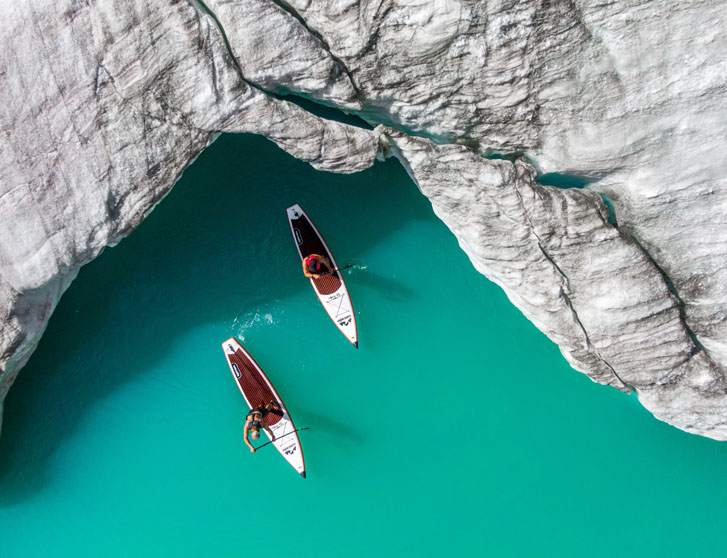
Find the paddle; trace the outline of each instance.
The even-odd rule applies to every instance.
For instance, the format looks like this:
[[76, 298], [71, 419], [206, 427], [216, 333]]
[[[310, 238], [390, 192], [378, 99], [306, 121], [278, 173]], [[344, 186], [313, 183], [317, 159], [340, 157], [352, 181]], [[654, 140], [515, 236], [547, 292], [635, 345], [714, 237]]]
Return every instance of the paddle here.
[[336, 268], [329, 271], [320, 275], [319, 278], [328, 275], [332, 273], [350, 268], [356, 265], [355, 263], [352, 263], [340, 268]]
[[[284, 437], [297, 432], [304, 430], [308, 430], [310, 428], [308, 427], [302, 427], [302, 428], [294, 430], [276, 438], [274, 441], [277, 441]], [[256, 448], [256, 452], [257, 451], [263, 447], [273, 443], [273, 440], [270, 441], [265, 443]]]

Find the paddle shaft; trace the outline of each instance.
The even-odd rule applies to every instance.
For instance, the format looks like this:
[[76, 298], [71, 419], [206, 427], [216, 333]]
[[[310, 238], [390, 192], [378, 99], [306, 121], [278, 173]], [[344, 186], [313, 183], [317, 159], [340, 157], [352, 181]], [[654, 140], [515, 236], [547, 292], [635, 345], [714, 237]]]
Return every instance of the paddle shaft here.
[[341, 271], [342, 270], [347, 269], [357, 264], [353, 263], [352, 263], [340, 268], [336, 268], [329, 271], [320, 275], [319, 278], [333, 273], [337, 271]]
[[[274, 441], [277, 441], [282, 438], [289, 435], [300, 431], [309, 429], [309, 427], [303, 427], [295, 430], [278, 437], [276, 437]], [[273, 443], [273, 440], [270, 441], [265, 443], [256, 448], [256, 451], [262, 448], [263, 447]]]

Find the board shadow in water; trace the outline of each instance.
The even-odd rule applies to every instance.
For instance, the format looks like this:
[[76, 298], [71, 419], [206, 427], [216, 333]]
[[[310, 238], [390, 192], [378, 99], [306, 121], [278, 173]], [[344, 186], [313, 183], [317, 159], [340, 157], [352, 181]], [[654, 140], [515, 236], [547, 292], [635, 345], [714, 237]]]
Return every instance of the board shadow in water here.
[[[189, 167], [169, 195], [131, 236], [83, 268], [56, 308], [38, 349], [18, 377], [5, 402], [3, 428], [0, 438], [0, 506], [10, 506], [45, 488], [52, 457], [77, 428], [92, 406], [131, 380], [156, 366], [179, 335], [204, 323], [234, 323], [239, 316], [256, 310], [261, 301], [280, 300], [310, 286], [300, 276], [300, 264], [285, 216], [285, 207], [298, 202], [310, 213], [339, 260], [352, 261], [408, 221], [436, 220], [429, 205], [395, 159], [350, 176], [319, 172], [285, 153], [263, 137], [251, 135], [223, 135]], [[381, 273], [361, 270], [357, 282], [401, 299], [413, 296], [409, 289]], [[214, 365], [224, 366], [217, 341], [206, 348]], [[335, 429], [335, 423], [324, 417], [320, 421]], [[355, 432], [338, 433], [350, 438]]]
[[388, 277], [380, 273], [373, 272], [367, 268], [358, 268], [352, 273], [355, 273], [357, 286], [361, 286], [365, 288], [369, 288], [378, 292], [384, 297], [388, 299], [400, 302], [404, 302], [413, 298], [415, 293], [412, 289], [409, 288], [402, 282], [393, 277]]
[[309, 426], [310, 430], [319, 432], [332, 438], [339, 449], [344, 449], [348, 453], [352, 452], [354, 447], [360, 447], [366, 440], [365, 436], [361, 433], [353, 429], [349, 426], [337, 420], [331, 416], [320, 414], [307, 410], [301, 410], [296, 413], [300, 420]]

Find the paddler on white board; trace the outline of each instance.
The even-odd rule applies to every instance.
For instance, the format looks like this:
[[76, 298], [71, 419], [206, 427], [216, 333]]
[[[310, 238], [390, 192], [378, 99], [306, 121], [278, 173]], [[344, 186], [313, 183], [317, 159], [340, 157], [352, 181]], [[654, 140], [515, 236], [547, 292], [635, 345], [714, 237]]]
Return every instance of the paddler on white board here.
[[314, 278], [316, 279], [330, 272], [333, 268], [333, 267], [328, 257], [317, 254], [310, 254], [303, 259], [302, 264], [304, 275], [308, 278]]
[[272, 401], [263, 407], [258, 407], [254, 408], [247, 414], [243, 434], [245, 443], [253, 454], [257, 451], [250, 442], [249, 437], [252, 437], [253, 440], [258, 440], [260, 437], [260, 429], [261, 425], [267, 431], [271, 438], [271, 441], [275, 441], [276, 437], [264, 419], [272, 411], [281, 411], [280, 405]]

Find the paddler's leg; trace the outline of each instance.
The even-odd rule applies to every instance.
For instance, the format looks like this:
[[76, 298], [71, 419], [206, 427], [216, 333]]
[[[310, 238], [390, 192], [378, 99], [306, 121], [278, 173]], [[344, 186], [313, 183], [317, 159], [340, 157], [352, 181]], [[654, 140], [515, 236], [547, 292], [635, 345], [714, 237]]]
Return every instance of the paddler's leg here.
[[275, 441], [276, 439], [275, 435], [267, 424], [264, 418], [261, 422], [262, 427], [267, 431], [271, 438], [271, 441]]

